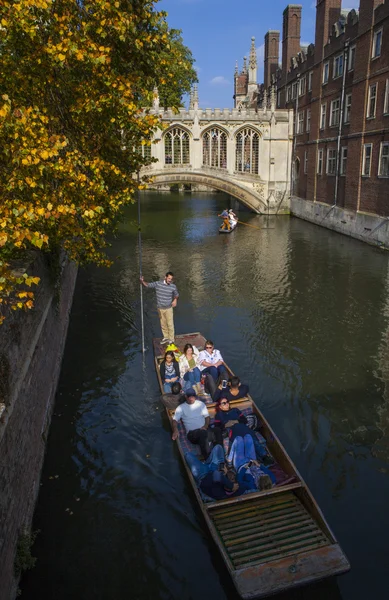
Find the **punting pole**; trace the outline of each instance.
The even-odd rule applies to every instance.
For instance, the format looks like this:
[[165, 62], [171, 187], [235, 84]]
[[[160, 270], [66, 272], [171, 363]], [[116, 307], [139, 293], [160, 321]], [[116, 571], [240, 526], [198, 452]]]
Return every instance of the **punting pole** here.
[[[137, 191], [138, 217], [138, 241], [139, 263], [139, 276], [142, 277], [142, 246], [141, 223], [140, 196], [140, 192], [139, 188], [140, 182], [139, 170], [137, 173], [137, 182], [138, 186]], [[144, 319], [143, 296], [143, 286], [140, 282], [140, 289], [141, 311], [141, 333], [142, 349], [142, 353], [145, 353], [145, 347], [144, 324]]]

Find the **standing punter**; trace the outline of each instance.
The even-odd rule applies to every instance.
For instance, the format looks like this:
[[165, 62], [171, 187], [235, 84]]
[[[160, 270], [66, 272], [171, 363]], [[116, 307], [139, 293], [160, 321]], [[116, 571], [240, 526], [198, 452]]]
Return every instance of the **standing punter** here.
[[164, 280], [150, 283], [145, 282], [143, 276], [140, 277], [140, 281], [144, 287], [151, 288], [155, 288], [157, 300], [157, 308], [160, 320], [163, 337], [161, 344], [170, 343], [174, 343], [175, 332], [174, 329], [173, 310], [177, 305], [177, 300], [179, 296], [176, 285], [172, 283], [174, 276], [172, 272], [167, 272]]

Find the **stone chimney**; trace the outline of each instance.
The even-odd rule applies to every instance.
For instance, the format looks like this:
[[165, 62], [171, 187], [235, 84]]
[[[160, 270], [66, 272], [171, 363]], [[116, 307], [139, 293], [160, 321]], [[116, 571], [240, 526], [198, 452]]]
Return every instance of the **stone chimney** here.
[[315, 59], [318, 61], [322, 61], [324, 54], [324, 47], [327, 43], [329, 39], [332, 27], [340, 18], [342, 0], [317, 0], [316, 9], [315, 49]]
[[279, 49], [280, 31], [271, 30], [266, 33], [265, 37], [264, 54], [264, 85], [267, 90], [270, 87], [272, 82], [272, 75], [276, 73], [279, 63]]
[[302, 5], [291, 4], [286, 7], [283, 13], [283, 29], [282, 52], [282, 75], [283, 83], [285, 83], [287, 75], [291, 67], [291, 58], [295, 56], [299, 53], [300, 49], [301, 21]]

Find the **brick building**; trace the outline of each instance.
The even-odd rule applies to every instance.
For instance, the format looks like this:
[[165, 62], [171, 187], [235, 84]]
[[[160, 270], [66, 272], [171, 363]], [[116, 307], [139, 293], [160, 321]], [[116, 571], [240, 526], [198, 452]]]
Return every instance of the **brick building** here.
[[[359, 9], [342, 9], [341, 0], [316, 0], [316, 23], [314, 44], [303, 47], [300, 41], [302, 5], [290, 4], [283, 11], [282, 44], [282, 65], [279, 65], [279, 31], [270, 30], [265, 37], [265, 66], [264, 85], [258, 87], [257, 99], [260, 104], [269, 97], [269, 90], [272, 85], [277, 89], [277, 107], [293, 109], [295, 115], [291, 212], [317, 222], [332, 209], [331, 219], [338, 222], [325, 225], [362, 239], [383, 225], [384, 235], [380, 229], [381, 244], [389, 245], [389, 182], [389, 0], [360, 0]], [[255, 97], [247, 95], [246, 101], [253, 101]], [[241, 89], [241, 99], [245, 92]]]
[[294, 168], [293, 194], [301, 198], [357, 211], [389, 217], [389, 0], [361, 0], [359, 10], [341, 10], [341, 0], [317, 0], [315, 43], [303, 49], [300, 45], [301, 5], [288, 5], [283, 14], [282, 66], [273, 76], [272, 82], [277, 85], [277, 106], [292, 108], [295, 113]]

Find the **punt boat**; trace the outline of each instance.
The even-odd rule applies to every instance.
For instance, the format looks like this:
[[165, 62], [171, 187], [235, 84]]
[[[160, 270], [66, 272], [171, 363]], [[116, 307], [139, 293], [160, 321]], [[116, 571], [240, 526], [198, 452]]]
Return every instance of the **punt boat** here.
[[[206, 501], [199, 490], [184, 457], [189, 445], [183, 425], [179, 424], [179, 437], [176, 442], [188, 477], [210, 533], [222, 556], [239, 594], [243, 599], [262, 598], [299, 586], [344, 573], [351, 569], [348, 561], [306, 484], [276, 435], [250, 395], [245, 398], [233, 401], [231, 405], [238, 408], [244, 413], [255, 413], [262, 424], [261, 433], [266, 440], [267, 447], [276, 462], [271, 468], [276, 477], [276, 483], [271, 489], [248, 493], [241, 496], [215, 501]], [[153, 340], [155, 366], [163, 401], [171, 427], [174, 413], [177, 403], [177, 396], [164, 394], [159, 365], [164, 355], [164, 348], [159, 337]], [[190, 343], [200, 350], [204, 348], [205, 339], [199, 332], [176, 336], [175, 344], [182, 351], [185, 344]], [[205, 392], [203, 398], [212, 421], [216, 406]], [[226, 369], [233, 375], [227, 364]]]
[[235, 223], [235, 224], [231, 226], [229, 230], [225, 228], [222, 228], [222, 226], [219, 227], [219, 233], [229, 234], [230, 233], [237, 227], [237, 223]]

